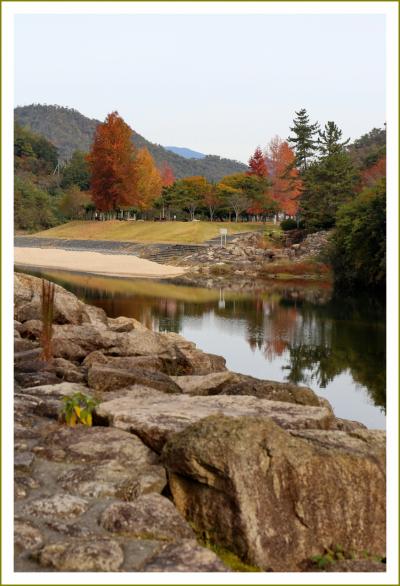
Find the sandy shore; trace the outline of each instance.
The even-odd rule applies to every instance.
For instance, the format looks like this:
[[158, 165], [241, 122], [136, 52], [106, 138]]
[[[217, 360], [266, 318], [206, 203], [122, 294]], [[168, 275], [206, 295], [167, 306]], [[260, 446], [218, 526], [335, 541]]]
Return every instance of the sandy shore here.
[[50, 249], [22, 247], [15, 247], [14, 252], [14, 263], [20, 265], [75, 271], [107, 275], [130, 277], [149, 277], [158, 278], [179, 276], [184, 273], [185, 269], [168, 265], [164, 265], [134, 256], [113, 254], [109, 255], [97, 252], [71, 251], [59, 249]]

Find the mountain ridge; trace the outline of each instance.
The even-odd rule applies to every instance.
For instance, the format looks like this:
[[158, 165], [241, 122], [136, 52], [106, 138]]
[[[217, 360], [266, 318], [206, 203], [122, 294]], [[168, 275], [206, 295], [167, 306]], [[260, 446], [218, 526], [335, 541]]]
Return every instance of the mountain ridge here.
[[[92, 142], [95, 130], [100, 121], [86, 117], [75, 109], [56, 105], [33, 104], [26, 106], [17, 106], [14, 110], [15, 121], [21, 125], [29, 128], [34, 132], [41, 134], [55, 145], [59, 151], [60, 159], [67, 161], [75, 150], [88, 151]], [[200, 159], [189, 159], [170, 151], [158, 144], [151, 142], [133, 130], [132, 141], [137, 148], [147, 148], [153, 157], [157, 166], [161, 168], [163, 164], [170, 165], [177, 179], [195, 175], [203, 175], [210, 181], [219, 181], [223, 176], [235, 173], [245, 172], [248, 168], [243, 163], [213, 155], [207, 155]]]
[[163, 147], [168, 150], [185, 158], [200, 159], [202, 159], [207, 156], [206, 154], [196, 151], [186, 147], [167, 146]]

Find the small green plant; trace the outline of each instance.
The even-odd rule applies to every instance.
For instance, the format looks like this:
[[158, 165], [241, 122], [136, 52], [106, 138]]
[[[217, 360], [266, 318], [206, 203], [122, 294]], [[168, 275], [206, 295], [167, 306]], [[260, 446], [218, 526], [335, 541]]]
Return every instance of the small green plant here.
[[379, 556], [376, 556], [365, 550], [358, 554], [357, 556], [354, 551], [345, 551], [341, 545], [335, 545], [330, 548], [325, 548], [324, 553], [312, 557], [311, 560], [319, 569], [324, 569], [330, 564], [339, 561], [344, 560], [367, 559], [376, 561], [383, 562], [383, 558]]
[[42, 325], [41, 337], [42, 355], [42, 359], [47, 362], [52, 358], [52, 337], [53, 331], [54, 307], [55, 285], [47, 280], [42, 279], [42, 292], [41, 303]]
[[66, 425], [73, 427], [78, 423], [88, 426], [92, 426], [92, 412], [99, 403], [97, 400], [80, 392], [78, 392], [73, 395], [63, 399], [64, 403], [61, 414], [65, 419]]

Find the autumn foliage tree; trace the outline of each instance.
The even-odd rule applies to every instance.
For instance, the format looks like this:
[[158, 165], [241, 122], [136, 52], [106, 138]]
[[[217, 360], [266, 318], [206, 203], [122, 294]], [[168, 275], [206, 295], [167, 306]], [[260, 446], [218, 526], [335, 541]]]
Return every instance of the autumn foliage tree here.
[[245, 211], [251, 214], [259, 215], [268, 213], [274, 209], [275, 205], [269, 196], [269, 183], [266, 178], [252, 174], [235, 174], [224, 177], [218, 185], [218, 189], [228, 208], [232, 209], [235, 215], [235, 220], [238, 221], [239, 216]]
[[146, 148], [143, 148], [138, 151], [135, 161], [137, 181], [137, 200], [136, 205], [139, 209], [144, 210], [149, 209], [155, 200], [160, 196], [162, 188], [162, 180], [159, 172], [150, 153]]
[[367, 168], [362, 171], [361, 176], [361, 181], [362, 187], [369, 187], [375, 184], [379, 180], [386, 177], [386, 156], [383, 156], [374, 164]]
[[296, 216], [299, 205], [299, 197], [301, 193], [301, 180], [299, 176], [299, 172], [295, 166], [295, 154], [286, 141], [282, 140], [277, 136], [270, 141], [267, 151], [270, 174], [271, 186], [271, 198], [276, 201], [282, 211], [289, 216]]
[[160, 173], [161, 177], [162, 186], [164, 187], [168, 187], [174, 183], [175, 181], [175, 177], [172, 168], [165, 162], [164, 162], [161, 167]]
[[248, 162], [249, 168], [248, 175], [254, 175], [265, 178], [268, 176], [268, 171], [265, 159], [260, 147], [257, 147], [254, 153], [251, 157]]
[[131, 139], [132, 130], [117, 113], [113, 112], [107, 116], [105, 122], [97, 126], [93, 144], [90, 152], [87, 158], [91, 174], [90, 188], [93, 201], [99, 211], [113, 211], [122, 206], [134, 207], [138, 205], [137, 173], [135, 162], [135, 150]]
[[209, 213], [210, 220], [212, 223], [216, 210], [221, 206], [222, 202], [221, 194], [216, 185], [209, 184], [203, 195], [203, 199], [204, 203], [207, 208]]

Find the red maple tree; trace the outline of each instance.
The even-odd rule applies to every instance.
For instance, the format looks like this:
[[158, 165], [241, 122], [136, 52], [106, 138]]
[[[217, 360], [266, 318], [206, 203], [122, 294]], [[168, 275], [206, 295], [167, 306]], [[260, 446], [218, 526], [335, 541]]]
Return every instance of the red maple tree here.
[[175, 177], [172, 169], [165, 161], [162, 165], [160, 172], [162, 184], [163, 187], [167, 187], [171, 185], [175, 182]]
[[298, 208], [298, 201], [301, 191], [302, 184], [298, 170], [294, 167], [295, 158], [295, 154], [286, 141], [282, 141], [277, 135], [269, 144], [268, 149], [268, 165], [272, 184], [271, 189], [271, 197], [277, 202], [284, 213], [290, 216], [296, 215]]
[[87, 159], [91, 173], [91, 195], [96, 208], [101, 211], [108, 211], [115, 210], [122, 206], [135, 206], [137, 202], [137, 174], [135, 164], [135, 150], [131, 139], [132, 130], [116, 112], [112, 112], [107, 117], [104, 123], [100, 124], [96, 127], [94, 141]]
[[261, 147], [257, 147], [253, 155], [249, 158], [248, 164], [250, 169], [247, 174], [250, 175], [255, 175], [259, 177], [264, 177], [264, 178], [268, 176], [268, 169], [266, 163], [265, 158], [260, 148]]
[[381, 157], [375, 164], [368, 168], [362, 171], [361, 178], [362, 187], [366, 186], [370, 186], [380, 179], [386, 176], [386, 156]]

